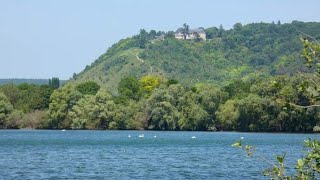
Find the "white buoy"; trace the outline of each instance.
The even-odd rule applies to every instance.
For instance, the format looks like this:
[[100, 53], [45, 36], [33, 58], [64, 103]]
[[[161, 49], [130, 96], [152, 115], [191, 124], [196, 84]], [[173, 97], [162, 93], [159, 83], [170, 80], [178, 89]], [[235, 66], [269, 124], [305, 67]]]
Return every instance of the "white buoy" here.
[[128, 138], [131, 138], [131, 135], [128, 135]]
[[140, 134], [138, 137], [140, 138], [144, 138], [144, 134]]
[[62, 129], [62, 131], [67, 131], [64, 129]]
[[155, 134], [154, 138], [158, 137], [156, 136]]
[[196, 136], [193, 136], [190, 138], [195, 139], [196, 139]]

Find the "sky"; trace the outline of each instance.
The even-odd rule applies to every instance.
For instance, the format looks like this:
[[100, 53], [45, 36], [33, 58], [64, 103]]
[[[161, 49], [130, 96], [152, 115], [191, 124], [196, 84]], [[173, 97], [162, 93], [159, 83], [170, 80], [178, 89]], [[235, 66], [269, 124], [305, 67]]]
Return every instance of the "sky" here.
[[152, 30], [151, 29], [164, 31], [175, 30], [184, 23], [189, 24], [190, 28], [201, 27], [219, 27], [221, 23], [225, 29], [231, 28], [237, 22], [244, 24], [259, 22], [271, 22], [280, 20], [282, 24], [295, 20], [309, 22], [320, 22], [320, 14], [318, 10], [320, 6], [320, 0], [210, 0], [159, 0], [155, 1], [149, 0], [45, 0], [0, 0], [0, 78], [39, 78], [46, 79], [57, 76], [61, 79], [68, 79], [75, 73], [81, 72], [85, 67], [93, 62], [113, 44], [124, 38], [137, 34], [140, 29]]

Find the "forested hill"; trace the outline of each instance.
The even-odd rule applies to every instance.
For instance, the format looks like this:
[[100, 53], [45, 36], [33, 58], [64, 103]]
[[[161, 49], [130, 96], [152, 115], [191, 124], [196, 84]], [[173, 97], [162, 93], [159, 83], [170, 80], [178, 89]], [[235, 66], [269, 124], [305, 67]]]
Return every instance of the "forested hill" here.
[[300, 40], [300, 36], [303, 32], [317, 38], [320, 38], [320, 23], [308, 22], [309, 23], [294, 21], [291, 23], [286, 24], [276, 23], [255, 23], [246, 25], [236, 24], [229, 30], [224, 30], [222, 26], [218, 28], [212, 27], [205, 29], [207, 36], [207, 40], [196, 39], [192, 40], [179, 40], [174, 38], [174, 32], [157, 32], [152, 29], [149, 33], [142, 29], [138, 35], [120, 41], [111, 47], [93, 63], [80, 73], [74, 76], [74, 81], [77, 83], [92, 80], [97, 82], [113, 93], [117, 93], [117, 85], [123, 77], [131, 75], [138, 77], [148, 74], [155, 74], [163, 76], [169, 79], [173, 78], [186, 85], [201, 82], [212, 82], [220, 85], [224, 85], [236, 79], [242, 78], [243, 80], [274, 75], [288, 74], [291, 75], [297, 73], [297, 70], [302, 71], [306, 71], [301, 55], [302, 45]]

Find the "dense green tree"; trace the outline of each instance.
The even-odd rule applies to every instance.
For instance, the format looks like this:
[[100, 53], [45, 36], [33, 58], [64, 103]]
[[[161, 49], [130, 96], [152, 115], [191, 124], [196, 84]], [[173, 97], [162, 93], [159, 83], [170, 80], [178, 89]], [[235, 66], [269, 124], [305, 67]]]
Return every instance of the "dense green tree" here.
[[223, 90], [227, 92], [229, 94], [230, 98], [239, 98], [246, 97], [250, 91], [250, 88], [252, 84], [250, 82], [246, 82], [242, 80], [237, 80], [230, 82], [228, 85], [223, 87]]
[[150, 129], [161, 130], [178, 130], [178, 122], [180, 114], [179, 113], [176, 107], [174, 107], [171, 103], [166, 101], [162, 101], [155, 104], [155, 106], [150, 113], [150, 123], [148, 128]]
[[239, 112], [237, 106], [237, 100], [229, 100], [224, 103], [224, 104], [220, 106], [218, 111], [217, 112], [217, 119], [218, 129], [228, 130], [232, 130], [236, 129], [237, 125], [237, 122], [239, 118]]
[[176, 130], [180, 129], [179, 128], [179, 120], [181, 117], [181, 115], [178, 109], [179, 101], [180, 98], [185, 94], [185, 90], [183, 86], [179, 85], [172, 85], [166, 89], [159, 89], [154, 92], [148, 99], [147, 104], [146, 111], [148, 119], [148, 128], [151, 129]]
[[212, 39], [218, 36], [218, 33], [219, 29], [215, 27], [212, 27], [205, 29], [206, 34], [206, 38], [208, 39]]
[[160, 85], [160, 78], [156, 76], [147, 75], [147, 76], [142, 77], [139, 82], [141, 83], [142, 90], [147, 93], [150, 94], [154, 89], [159, 87]]
[[179, 125], [181, 129], [186, 130], [207, 130], [208, 126], [210, 125], [208, 112], [203, 109], [197, 102], [195, 95], [192, 91], [188, 91], [183, 97], [179, 98], [179, 109], [182, 115], [182, 117], [179, 121]]
[[154, 30], [150, 30], [149, 35], [149, 39], [155, 39], [156, 35], [157, 37], [157, 32]]
[[6, 128], [8, 123], [9, 123], [10, 116], [14, 109], [13, 108], [13, 107], [6, 96], [5, 95], [4, 93], [0, 92], [0, 128]]
[[51, 128], [70, 128], [71, 126], [72, 120], [68, 115], [69, 112], [82, 96], [78, 91], [76, 91], [73, 85], [68, 84], [68, 85], [54, 91], [50, 98], [49, 113], [49, 124]]
[[16, 108], [25, 112], [30, 112], [34, 110], [41, 110], [45, 109], [49, 107], [50, 97], [53, 92], [53, 88], [48, 85], [43, 85], [25, 84], [26, 83], [18, 85], [18, 88], [21, 96], [20, 97], [19, 103], [17, 104]]
[[72, 125], [70, 126], [74, 129], [108, 129], [109, 125], [113, 120], [116, 114], [115, 111], [115, 104], [112, 99], [111, 95], [105, 91], [100, 91], [95, 95], [86, 95], [77, 102], [68, 113], [68, 114], [72, 120]]
[[14, 107], [17, 107], [19, 104], [19, 100], [20, 102], [21, 96], [22, 96], [20, 91], [18, 87], [19, 86], [14, 85], [13, 83], [9, 83], [9, 84], [2, 85], [0, 89], [1, 89], [1, 90], [6, 96], [10, 102]]
[[[167, 39], [170, 38], [168, 39], [173, 38], [175, 37], [175, 35], [174, 31], [169, 31], [165, 34], [165, 38]], [[167, 44], [167, 41], [166, 42]]]
[[74, 88], [82, 94], [85, 95], [94, 95], [99, 91], [100, 87], [100, 85], [93, 81], [89, 81], [82, 83], [77, 85], [77, 86]]
[[52, 94], [53, 90], [50, 86], [46, 85], [42, 85], [30, 84], [23, 83], [23, 84], [16, 85], [12, 84], [7, 84], [0, 87], [0, 91], [3, 91], [4, 93], [8, 98], [10, 102], [14, 107], [15, 109], [20, 110], [24, 112], [30, 112], [34, 110], [42, 110], [48, 108], [49, 104], [50, 95]]
[[122, 78], [120, 82], [118, 87], [118, 91], [120, 95], [126, 98], [135, 100], [139, 100], [142, 95], [142, 92], [141, 85], [137, 78], [132, 76], [130, 76]]
[[226, 101], [228, 97], [228, 93], [222, 90], [218, 87], [214, 85], [210, 84], [197, 84], [195, 85], [196, 91], [196, 102], [201, 105], [202, 108], [209, 114], [210, 124], [214, 125], [214, 121], [216, 120], [216, 113], [220, 105], [221, 105]]
[[190, 33], [189, 29], [189, 25], [188, 25], [185, 23], [184, 22], [182, 29], [181, 33], [182, 33], [184, 39], [188, 38], [187, 37]]
[[222, 24], [219, 26], [218, 37], [222, 37], [224, 33], [225, 30], [224, 29]]
[[142, 29], [141, 28], [140, 33], [138, 36], [138, 47], [143, 49], [145, 48], [148, 41], [148, 32], [147, 34], [146, 30]]
[[233, 30], [238, 31], [240, 31], [242, 28], [242, 24], [241, 23], [237, 23], [233, 25]]
[[60, 86], [60, 81], [58, 77], [54, 77], [50, 79], [49, 80], [49, 86], [53, 88], [54, 89], [58, 89]]

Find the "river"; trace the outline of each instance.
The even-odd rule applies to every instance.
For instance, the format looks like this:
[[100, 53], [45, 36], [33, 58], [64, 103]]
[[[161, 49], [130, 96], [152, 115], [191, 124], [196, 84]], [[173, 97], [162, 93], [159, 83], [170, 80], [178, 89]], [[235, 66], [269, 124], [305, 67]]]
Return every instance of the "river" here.
[[[296, 134], [262, 133], [214, 132], [184, 132], [162, 131], [92, 131], [30, 130], [0, 130], [0, 179], [263, 179], [261, 172], [270, 165], [257, 157], [248, 158], [242, 150], [232, 147], [231, 144], [243, 137], [244, 142], [256, 146], [256, 152], [274, 162], [274, 155], [286, 153], [286, 163], [292, 167], [298, 158], [303, 156], [303, 141], [308, 138], [320, 138], [320, 134]], [[288, 168], [289, 173], [295, 169]], [[138, 137], [143, 133], [144, 137]]]

